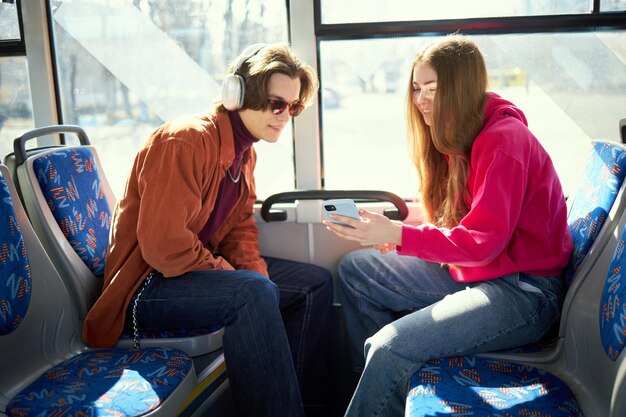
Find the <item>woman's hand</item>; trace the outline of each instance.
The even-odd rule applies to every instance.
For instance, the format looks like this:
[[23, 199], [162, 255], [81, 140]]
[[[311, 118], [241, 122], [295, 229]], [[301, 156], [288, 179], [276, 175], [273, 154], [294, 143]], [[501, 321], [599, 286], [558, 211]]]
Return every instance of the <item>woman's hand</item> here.
[[333, 214], [329, 215], [332, 218], [352, 227], [344, 226], [327, 221], [323, 221], [327, 229], [344, 239], [355, 241], [364, 246], [373, 246], [383, 253], [395, 249], [395, 245], [401, 245], [402, 241], [402, 223], [398, 221], [393, 221], [382, 215], [362, 209], [358, 211], [362, 220], [357, 220], [349, 217]]

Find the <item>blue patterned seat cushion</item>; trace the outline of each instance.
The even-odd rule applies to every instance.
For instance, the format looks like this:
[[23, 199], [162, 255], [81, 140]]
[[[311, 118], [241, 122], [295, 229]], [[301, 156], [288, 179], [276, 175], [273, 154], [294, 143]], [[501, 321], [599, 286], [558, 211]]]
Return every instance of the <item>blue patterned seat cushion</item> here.
[[580, 266], [603, 225], [614, 202], [626, 174], [626, 153], [622, 148], [611, 143], [598, 141], [593, 143], [593, 150], [586, 163], [585, 176], [575, 195], [573, 203], [568, 216], [568, 221], [573, 240], [573, 251], [565, 271], [566, 283], [570, 285], [574, 275]]
[[108, 202], [101, 188], [101, 182], [94, 156], [89, 148], [83, 147], [59, 150], [37, 157], [32, 164], [42, 192], [57, 223], [74, 250], [96, 276], [102, 276], [104, 271], [104, 260], [108, 245], [108, 239], [111, 222], [111, 214]]
[[22, 234], [17, 220], [8, 186], [4, 178], [0, 175], [0, 281], [0, 335], [5, 335], [15, 330], [24, 318], [29, 305], [31, 293], [31, 277], [29, 263], [24, 246]]
[[612, 261], [608, 270], [600, 304], [600, 334], [603, 347], [608, 357], [614, 361], [618, 359], [625, 346], [626, 340], [626, 262], [624, 254], [626, 227], [620, 235], [621, 237], [614, 253]]
[[467, 356], [430, 360], [411, 377], [407, 399], [406, 417], [417, 417], [470, 416], [477, 417], [528, 417], [532, 416], [553, 417], [582, 417], [579, 405], [570, 389], [560, 380], [551, 374], [536, 368], [506, 361]]
[[179, 385], [191, 370], [192, 366], [191, 359], [184, 353], [175, 349], [165, 348], [149, 348], [140, 350], [122, 349], [109, 349], [89, 351], [78, 355], [50, 369], [11, 400], [6, 409], [8, 417], [53, 416], [142, 416], [159, 406]]

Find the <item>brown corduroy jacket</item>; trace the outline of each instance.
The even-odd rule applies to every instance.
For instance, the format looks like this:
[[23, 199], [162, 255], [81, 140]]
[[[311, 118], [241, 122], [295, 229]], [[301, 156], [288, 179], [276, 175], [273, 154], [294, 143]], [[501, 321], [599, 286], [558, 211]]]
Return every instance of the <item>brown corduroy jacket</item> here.
[[[233, 132], [227, 113], [211, 112], [179, 118], [167, 123], [156, 130], [136, 156], [123, 196], [117, 203], [114, 215], [108, 253], [106, 258], [103, 292], [89, 312], [84, 325], [84, 340], [95, 347], [112, 347], [123, 331], [126, 310], [134, 294], [151, 271], [156, 269], [166, 277], [174, 277], [190, 271], [248, 269], [267, 275], [267, 267], [259, 252], [257, 226], [252, 212], [256, 197], [253, 174], [256, 158], [253, 147], [243, 157], [240, 195], [231, 212], [214, 234], [205, 248], [197, 236], [207, 221], [215, 205], [219, 185], [235, 158]], [[213, 256], [218, 250], [221, 256]]]

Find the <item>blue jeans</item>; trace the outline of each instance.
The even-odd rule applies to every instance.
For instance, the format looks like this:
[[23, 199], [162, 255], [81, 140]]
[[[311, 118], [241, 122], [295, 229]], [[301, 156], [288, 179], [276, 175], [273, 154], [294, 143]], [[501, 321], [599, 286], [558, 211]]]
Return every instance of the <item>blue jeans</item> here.
[[[319, 363], [328, 364], [328, 339], [324, 333], [328, 330], [332, 303], [332, 276], [324, 269], [313, 265], [266, 257], [270, 280], [253, 271], [193, 271], [177, 277], [165, 278], [159, 273], [154, 274], [149, 284], [144, 285], [137, 307], [138, 327], [143, 330], [162, 330], [182, 328], [201, 328], [221, 323], [225, 326], [223, 349], [231, 388], [240, 415], [297, 417], [304, 415], [302, 397], [325, 387], [325, 370]], [[132, 328], [132, 301], [126, 313], [126, 327]]]
[[413, 257], [399, 256], [394, 251], [383, 255], [372, 249], [364, 249], [346, 255], [339, 263], [340, 294], [355, 370], [364, 369], [361, 378], [346, 413], [349, 417], [403, 416], [409, 380], [412, 375], [425, 361], [435, 358], [491, 351], [517, 346], [537, 341], [557, 323], [560, 315], [563, 287], [561, 277], [542, 277], [519, 273], [505, 276], [494, 280], [463, 284], [454, 281], [445, 267]]

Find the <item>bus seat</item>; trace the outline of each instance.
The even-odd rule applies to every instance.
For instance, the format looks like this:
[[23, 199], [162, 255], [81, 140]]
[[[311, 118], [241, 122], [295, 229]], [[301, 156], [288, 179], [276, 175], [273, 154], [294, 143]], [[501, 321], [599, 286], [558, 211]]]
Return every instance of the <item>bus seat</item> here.
[[[480, 416], [496, 415], [519, 416], [537, 415], [564, 416], [611, 417], [626, 416], [626, 362], [622, 354], [626, 339], [626, 254], [624, 250], [626, 243], [626, 212], [622, 211], [619, 217], [613, 220], [603, 248], [598, 250], [595, 262], [589, 265], [584, 277], [578, 280], [578, 290], [568, 292], [569, 307], [561, 319], [561, 337], [552, 355], [540, 357], [535, 362], [532, 355], [526, 356], [526, 361], [477, 355], [430, 360], [412, 376], [407, 397], [406, 415], [412, 417], [460, 412]], [[625, 198], [618, 199], [621, 205]]]
[[[91, 146], [84, 130], [77, 126], [58, 125], [32, 130], [15, 139], [14, 145], [17, 177], [25, 207], [35, 230], [58, 271], [67, 284], [77, 307], [79, 317], [82, 322], [102, 291], [102, 279], [115, 197], [104, 174], [95, 148]], [[156, 334], [139, 333], [140, 347], [171, 347], [180, 349], [194, 357], [216, 351], [222, 347], [223, 326], [218, 325], [204, 329], [185, 329], [160, 332]], [[25, 142], [30, 139], [49, 134], [57, 134], [61, 132], [75, 133], [79, 138], [81, 145], [57, 147], [39, 152], [25, 152]], [[117, 347], [134, 347], [133, 335], [124, 334], [118, 342]]]
[[138, 416], [144, 415], [168, 417], [174, 415], [183, 405], [196, 386], [196, 375], [191, 358], [182, 351], [168, 348], [122, 349], [89, 349], [82, 342], [80, 336], [80, 324], [66, 285], [54, 267], [35, 234], [17, 194], [7, 167], [0, 164], [0, 238], [2, 249], [0, 253], [0, 391], [0, 414], [12, 417], [23, 417], [47, 415], [93, 415], [97, 409], [107, 409], [110, 415]]
[[557, 340], [564, 336], [564, 322], [570, 308], [573, 297], [604, 249], [626, 207], [626, 146], [618, 143], [598, 140], [592, 142], [592, 149], [587, 159], [582, 179], [578, 187], [568, 214], [568, 222], [574, 245], [572, 253], [563, 273], [567, 289], [561, 313], [561, 319], [557, 339], [551, 338], [527, 345], [501, 351], [485, 353], [479, 356], [514, 360], [538, 362], [542, 360], [549, 361], [559, 347]]
[[[570, 288], [583, 263], [591, 264], [596, 256], [590, 256], [592, 246], [598, 241], [596, 246], [601, 248], [610, 234], [610, 230], [602, 230], [607, 219], [619, 217], [624, 208], [621, 199], [616, 197], [623, 191], [626, 172], [626, 146], [621, 144], [607, 141], [592, 141], [593, 148], [588, 158], [584, 171], [584, 176], [578, 188], [570, 209], [568, 213], [568, 222], [573, 239], [574, 247], [572, 254], [564, 272], [567, 287]], [[608, 225], [616, 225], [608, 221]]]
[[562, 316], [559, 337], [564, 337], [564, 318], [568, 315], [574, 296], [603, 252], [626, 208], [626, 145], [614, 142], [597, 140], [592, 142], [593, 148], [586, 165], [584, 178], [579, 187], [568, 215], [568, 221], [574, 244], [574, 249], [564, 273], [567, 290], [561, 314]]

